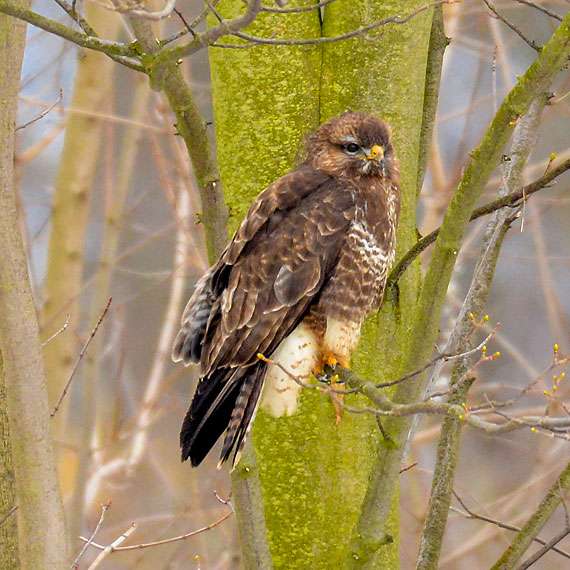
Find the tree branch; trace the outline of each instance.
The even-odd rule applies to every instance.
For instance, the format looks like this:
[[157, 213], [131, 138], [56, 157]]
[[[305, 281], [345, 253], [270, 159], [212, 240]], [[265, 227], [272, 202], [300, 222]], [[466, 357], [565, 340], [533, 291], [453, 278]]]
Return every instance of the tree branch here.
[[513, 569], [524, 554], [534, 539], [557, 508], [562, 500], [562, 495], [570, 489], [570, 464], [569, 462], [551, 487], [535, 511], [527, 521], [512, 543], [493, 566], [491, 570], [508, 570]]
[[[477, 148], [471, 154], [471, 159], [447, 210], [433, 256], [425, 278], [411, 328], [413, 334], [402, 359], [404, 371], [416, 368], [428, 359], [437, 338], [439, 321], [448, 286], [462, 240], [473, 209], [493, 171], [500, 161], [501, 154], [519, 118], [526, 113], [536, 94], [545, 91], [559, 71], [565, 66], [570, 55], [570, 14], [568, 14], [543, 48], [535, 61], [519, 79], [515, 86], [504, 100]], [[410, 420], [393, 419], [386, 422], [385, 427], [390, 435], [394, 445], [380, 450], [365, 497], [359, 520], [354, 531], [351, 549], [354, 565], [362, 565], [372, 558], [389, 537], [386, 525], [396, 485], [404, 447], [410, 426]], [[420, 377], [414, 382], [404, 382], [397, 387], [394, 400], [398, 405], [416, 401], [423, 390], [424, 380]]]
[[[522, 528], [492, 518], [482, 514], [476, 513], [471, 509], [469, 508], [455, 490], [453, 494], [465, 512], [462, 511], [454, 507], [450, 507], [451, 510], [471, 520], [478, 520], [492, 524], [499, 528], [515, 532], [520, 532]], [[553, 547], [552, 550], [564, 557], [570, 559], [570, 554], [563, 550]], [[549, 544], [544, 540], [539, 537], [535, 537], [533, 540], [539, 544], [545, 546]]]
[[420, 136], [418, 165], [417, 192], [419, 197], [423, 183], [427, 162], [429, 148], [430, 148], [438, 102], [442, 68], [445, 51], [449, 41], [445, 34], [443, 16], [443, 6], [439, 5], [434, 9], [431, 29], [426, 72], [422, 121]]
[[[503, 197], [500, 197], [474, 210], [469, 219], [470, 222], [492, 213], [502, 208], [518, 206], [522, 201], [527, 200], [530, 196], [543, 189], [549, 187], [550, 182], [566, 172], [570, 169], [570, 158], [563, 161], [554, 167], [549, 167], [542, 177], [518, 190], [510, 193]], [[416, 258], [431, 245], [435, 242], [441, 230], [441, 226], [420, 239], [398, 262], [391, 271], [387, 281], [386, 289], [394, 287], [407, 269]]]
[[74, 30], [63, 24], [34, 12], [26, 7], [19, 5], [13, 0], [0, 0], [0, 13], [6, 14], [33, 25], [48, 32], [63, 38], [79, 46], [104, 53], [112, 59], [136, 71], [144, 71], [144, 67], [135, 59], [136, 53], [131, 46], [103, 39]]
[[[437, 450], [437, 456], [427, 514], [425, 519], [416, 566], [417, 570], [437, 569], [451, 502], [454, 478], [458, 460], [462, 428], [462, 422], [452, 415], [447, 415], [443, 422]], [[476, 327], [472, 314], [482, 314], [488, 298], [503, 240], [514, 219], [511, 212], [504, 210], [498, 210], [488, 224], [470, 287], [462, 306], [454, 328], [445, 347], [446, 352], [466, 351], [471, 345], [470, 339]], [[535, 143], [542, 113], [547, 100], [546, 95], [540, 95], [532, 104], [529, 111], [516, 127], [513, 139], [510, 161], [506, 162], [504, 184], [500, 191], [501, 196], [508, 194], [512, 187], [519, 186], [524, 166]], [[464, 357], [455, 366], [452, 372], [450, 386], [454, 390], [450, 398], [450, 403], [461, 405], [465, 404], [471, 382], [459, 382], [467, 374], [471, 363], [469, 357]], [[435, 369], [432, 380], [439, 375], [440, 369]]]

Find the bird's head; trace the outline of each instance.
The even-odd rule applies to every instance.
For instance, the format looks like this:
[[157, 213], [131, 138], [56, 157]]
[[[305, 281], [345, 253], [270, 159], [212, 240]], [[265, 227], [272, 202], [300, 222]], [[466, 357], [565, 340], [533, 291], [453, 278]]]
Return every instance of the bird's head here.
[[390, 130], [387, 124], [373, 115], [356, 112], [347, 112], [326, 122], [314, 133], [309, 137], [306, 151], [308, 159], [314, 167], [333, 176], [362, 177], [378, 177], [393, 178], [397, 176], [398, 166], [391, 140]]

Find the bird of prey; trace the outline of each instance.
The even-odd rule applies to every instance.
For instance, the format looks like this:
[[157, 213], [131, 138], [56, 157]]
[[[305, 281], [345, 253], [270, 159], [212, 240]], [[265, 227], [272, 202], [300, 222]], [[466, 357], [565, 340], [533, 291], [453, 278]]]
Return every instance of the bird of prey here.
[[[225, 430], [220, 465], [232, 456], [232, 466], [236, 464], [259, 405], [274, 416], [292, 415], [296, 410], [300, 387], [290, 375], [303, 379], [322, 370], [325, 365], [348, 367], [365, 317], [380, 306], [388, 272], [395, 255], [395, 237], [400, 205], [399, 170], [388, 126], [376, 116], [349, 111], [326, 122], [307, 138], [304, 159], [297, 168], [280, 178], [258, 195], [238, 230], [216, 263], [200, 278], [184, 312], [172, 353], [174, 362], [200, 363], [202, 375], [181, 429], [180, 440], [183, 461], [189, 458], [193, 466], [199, 465]], [[259, 353], [270, 358], [270, 362], [258, 358]]]

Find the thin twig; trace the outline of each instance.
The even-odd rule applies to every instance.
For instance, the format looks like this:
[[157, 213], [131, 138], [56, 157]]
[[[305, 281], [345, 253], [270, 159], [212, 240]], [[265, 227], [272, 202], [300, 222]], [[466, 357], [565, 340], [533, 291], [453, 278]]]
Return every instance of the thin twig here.
[[[469, 221], [474, 221], [499, 209], [506, 207], [515, 207], [519, 205], [521, 201], [527, 199], [533, 194], [545, 188], [549, 188], [550, 182], [570, 169], [570, 158], [563, 161], [555, 167], [550, 169], [540, 178], [518, 190], [498, 199], [492, 201], [474, 210]], [[422, 252], [435, 242], [440, 232], [440, 228], [437, 229], [423, 237], [399, 260], [392, 270], [388, 278], [386, 288], [393, 287], [411, 264]]]
[[92, 544], [95, 537], [102, 526], [104, 521], [105, 516], [107, 511], [110, 507], [110, 501], [107, 503], [102, 505], [100, 517], [98, 522], [92, 533], [87, 540], [83, 546], [81, 550], [75, 559], [72, 565], [72, 569], [74, 570], [79, 567], [79, 563], [90, 545]]
[[288, 8], [277, 8], [266, 6], [261, 7], [260, 11], [264, 12], [273, 13], [284, 14], [299, 13], [308, 12], [321, 9], [335, 1], [336, 0], [322, 0], [316, 3], [309, 6], [304, 6]]
[[27, 127], [40, 120], [50, 113], [55, 107], [61, 103], [63, 96], [63, 90], [60, 88], [58, 97], [55, 102], [45, 109], [42, 112], [32, 119], [21, 125], [16, 127], [15, 131], [21, 130]]
[[135, 58], [137, 55], [132, 46], [104, 39], [75, 30], [57, 21], [41, 15], [23, 6], [17, 4], [12, 0], [0, 0], [0, 12], [17, 18], [43, 30], [63, 38], [79, 46], [104, 53], [112, 59], [128, 67], [137, 71], [144, 71], [143, 65]]
[[562, 17], [547, 8], [529, 0], [514, 0], [519, 3], [526, 5], [535, 9], [559, 21], [562, 21]]
[[550, 551], [556, 551], [555, 546], [563, 539], [570, 534], [570, 526], [566, 526], [560, 533], [555, 536], [545, 545], [526, 560], [521, 565], [517, 570], [525, 570], [532, 566], [536, 562], [546, 554]]
[[[229, 510], [227, 513], [212, 523], [196, 530], [188, 532], [188, 533], [165, 539], [129, 546], [114, 546], [112, 551], [123, 551], [138, 550], [168, 544], [186, 539], [197, 535], [216, 527], [226, 520], [233, 514], [233, 510]], [[113, 545], [106, 546], [93, 542], [91, 542], [91, 546], [104, 551]], [[86, 542], [88, 539], [84, 537], [79, 537], [82, 541]]]
[[49, 344], [51, 342], [68, 328], [70, 321], [70, 315], [68, 314], [64, 323], [60, 328], [47, 339], [42, 343], [42, 348]]
[[[492, 524], [502, 529], [514, 532], [520, 532], [521, 528], [475, 512], [469, 508], [454, 489], [453, 495], [460, 504], [464, 511], [464, 512], [454, 507], [450, 507], [451, 510], [464, 517], [473, 520], [478, 520]], [[551, 549], [564, 557], [570, 559], [570, 553], [557, 548]], [[534, 541], [544, 546], [548, 542], [538, 537], [534, 537]]]
[[560, 504], [563, 492], [567, 492], [570, 487], [570, 463], [567, 463], [565, 467], [536, 509], [516, 536], [511, 544], [505, 551], [492, 568], [495, 570], [506, 568], [513, 568], [515, 564], [519, 561], [537, 535], [549, 519]]
[[258, 45], [300, 46], [307, 45], [316, 45], [330, 43], [334, 43], [365, 35], [369, 32], [390, 24], [401, 25], [408, 23], [409, 21], [430, 9], [439, 5], [456, 3], [461, 0], [440, 0], [422, 6], [405, 16], [393, 16], [382, 19], [342, 34], [336, 36], [313, 38], [302, 38], [282, 39], [262, 37], [252, 35], [239, 31], [228, 31], [228, 33], [236, 37]]
[[500, 13], [497, 10], [494, 6], [489, 0], [482, 0], [488, 8], [494, 15], [497, 19], [504, 23], [507, 27], [517, 34], [527, 45], [536, 51], [540, 51], [540, 48], [531, 40], [526, 37], [519, 29]]
[[69, 4], [66, 0], [55, 0], [58, 5], [76, 22], [87, 35], [97, 37], [97, 33], [95, 31], [83, 17], [79, 14], [75, 8], [75, 1], [73, 4]]
[[53, 418], [58, 411], [63, 401], [67, 394], [75, 374], [87, 350], [89, 345], [95, 336], [98, 330], [109, 310], [112, 300], [110, 297], [95, 326], [91, 332], [87, 340], [83, 346], [76, 361], [69, 378], [57, 402], [50, 415]]
[[176, 0], [166, 0], [163, 8], [157, 11], [149, 11], [143, 8], [132, 8], [127, 5], [124, 7], [118, 2], [116, 2], [114, 7], [110, 8], [112, 10], [124, 14], [126, 14], [131, 17], [152, 20], [161, 20], [170, 16], [175, 9], [176, 4]]
[[[136, 523], [132, 523], [129, 528], [114, 541], [110, 545], [102, 547], [102, 551], [97, 557], [91, 565], [89, 566], [88, 570], [95, 570], [99, 566], [102, 561], [115, 551], [121, 549], [120, 545], [129, 538], [129, 537], [136, 529]], [[97, 547], [97, 548], [101, 546], [91, 541], [90, 545]], [[88, 541], [88, 539], [84, 539], [81, 537], [83, 540]]]

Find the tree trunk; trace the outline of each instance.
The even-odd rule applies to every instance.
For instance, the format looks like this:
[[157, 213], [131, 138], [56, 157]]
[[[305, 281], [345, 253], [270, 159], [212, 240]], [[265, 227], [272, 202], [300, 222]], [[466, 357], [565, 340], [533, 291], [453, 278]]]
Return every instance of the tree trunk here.
[[[403, 206], [399, 236], [399, 252], [406, 251], [416, 238], [415, 211], [426, 67], [431, 24], [430, 10], [404, 25], [385, 29], [373, 42], [360, 38], [340, 43], [301, 47], [259, 47], [241, 50], [210, 50], [219, 165], [234, 230], [254, 197], [273, 180], [288, 171], [293, 165], [303, 135], [328, 118], [348, 109], [369, 111], [385, 118], [393, 127], [396, 147], [402, 164]], [[328, 568], [345, 562], [349, 554], [349, 538], [358, 518], [370, 476], [382, 443], [375, 419], [345, 413], [339, 426], [335, 425], [335, 412], [329, 399], [314, 391], [303, 390], [299, 412], [292, 417], [275, 419], [260, 411], [252, 434], [258, 464], [247, 454], [233, 475], [246, 567], [293, 567]], [[358, 371], [373, 377], [396, 377], [400, 367], [399, 356], [401, 347], [407, 340], [419, 282], [418, 266], [408, 272], [401, 285], [399, 307], [389, 300], [382, 313], [368, 321], [354, 365]], [[274, 16], [263, 14], [249, 32], [262, 36], [297, 38], [336, 35], [393, 14], [410, 12], [422, 2], [402, 3], [365, 2], [356, 9], [353, 2], [338, 0], [325, 9], [322, 30], [317, 12]], [[375, 562], [375, 568], [394, 568], [398, 566], [397, 516], [393, 514], [389, 546]], [[253, 515], [261, 519], [264, 513], [271, 560], [251, 554], [264, 531], [261, 523], [244, 532]], [[263, 499], [249, 489], [249, 501], [264, 501], [261, 515], [253, 504], [242, 505], [242, 485], [248, 481], [254, 491], [257, 473], [260, 479]], [[241, 2], [224, 2], [225, 15], [239, 11]], [[287, 4], [287, 8], [310, 4], [306, 1]], [[248, 517], [239, 517], [241, 508], [249, 508]], [[400, 73], [404, 64], [408, 73]]]
[[[14, 134], [21, 64], [25, 41], [25, 24], [4, 15], [0, 15], [0, 186], [3, 190], [12, 189], [14, 182]], [[13, 511], [16, 506], [15, 478], [12, 457], [3, 364], [0, 352], [0, 570], [16, 570], [20, 567], [18, 555], [17, 518]]]
[[18, 556], [17, 517], [14, 511], [16, 507], [16, 499], [15, 482], [9, 428], [9, 423], [6, 406], [6, 395], [4, 383], [2, 359], [0, 354], [0, 570], [16, 570], [20, 568]]
[[[111, 82], [115, 64], [103, 54], [83, 49], [79, 54], [71, 107], [83, 112], [70, 114], [66, 122], [65, 138], [56, 179], [52, 210], [47, 272], [44, 289], [45, 300], [42, 315], [42, 334], [47, 337], [60, 327], [67, 315], [71, 316], [69, 328], [45, 347], [45, 359], [50, 404], [56, 402], [68, 378], [80, 348], [78, 337], [80, 330], [80, 313], [79, 298], [81, 293], [84, 253], [84, 241], [88, 221], [89, 199], [97, 165], [102, 132], [103, 122], [92, 115], [110, 107]], [[100, 36], [111, 39], [116, 35], [120, 21], [118, 17], [93, 3], [86, 3], [86, 19]], [[66, 405], [54, 419], [54, 433], [61, 435], [66, 423]]]
[[[14, 126], [20, 71], [26, 28], [14, 19], [0, 16], [0, 27], [0, 140], [0, 252], [0, 349], [3, 359], [7, 409], [13, 464], [16, 477], [17, 513], [21, 568], [28, 570], [62, 570], [67, 567], [66, 537], [62, 505], [59, 493], [52, 443], [49, 432], [49, 413], [38, 326], [28, 273], [26, 255], [18, 222], [13, 170], [14, 148]], [[14, 536], [11, 532], [6, 546], [2, 545], [0, 560], [3, 568], [18, 568], [14, 558]], [[4, 468], [10, 469], [8, 460]], [[1, 451], [8, 451], [4, 444]]]

